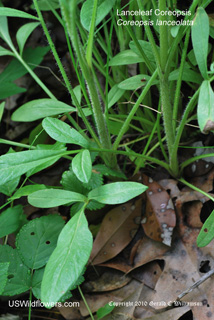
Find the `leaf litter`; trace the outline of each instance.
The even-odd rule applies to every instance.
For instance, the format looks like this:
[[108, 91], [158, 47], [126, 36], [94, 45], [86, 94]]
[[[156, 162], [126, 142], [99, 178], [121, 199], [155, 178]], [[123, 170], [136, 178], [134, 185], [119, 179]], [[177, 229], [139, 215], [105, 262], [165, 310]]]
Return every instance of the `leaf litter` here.
[[[213, 303], [214, 299], [213, 278], [209, 277], [206, 281], [194, 288], [195, 283], [214, 267], [214, 254], [213, 249], [214, 239], [207, 247], [197, 248], [196, 239], [203, 224], [201, 218], [203, 206], [210, 199], [202, 194], [187, 187], [182, 186], [176, 181], [172, 179], [165, 179], [157, 182], [143, 174], [142, 181], [148, 187], [147, 191], [141, 196], [122, 205], [116, 206], [105, 215], [95, 240], [88, 266], [87, 279], [82, 287], [87, 302], [93, 314], [106, 304], [112, 302], [116, 305], [111, 314], [105, 316], [102, 320], [136, 320], [140, 319], [151, 320], [160, 320], [164, 319], [179, 320], [186, 314], [186, 319], [200, 320], [205, 319], [212, 319], [214, 315], [214, 308]], [[190, 182], [207, 193], [212, 194], [214, 174], [213, 168], [206, 175], [192, 178]], [[89, 319], [89, 313], [83, 301], [81, 301], [78, 316], [76, 308], [68, 308], [66, 319]], [[193, 286], [194, 287], [180, 301], [179, 296]], [[164, 233], [165, 225], [170, 228], [170, 233]], [[90, 276], [94, 272], [96, 277]]]

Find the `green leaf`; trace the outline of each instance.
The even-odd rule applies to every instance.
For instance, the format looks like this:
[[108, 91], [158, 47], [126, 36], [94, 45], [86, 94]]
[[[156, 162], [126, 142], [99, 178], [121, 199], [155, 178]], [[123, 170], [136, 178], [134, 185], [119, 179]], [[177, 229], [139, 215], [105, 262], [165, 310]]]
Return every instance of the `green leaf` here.
[[[80, 104], [82, 96], [81, 90], [81, 86], [79, 85], [77, 86], [73, 89], [73, 93], [74, 93], [77, 99], [77, 100], [79, 103]], [[76, 105], [76, 104], [73, 100], [72, 98], [72, 103], [75, 107]]]
[[204, 79], [208, 79], [207, 66], [208, 45], [209, 35], [209, 20], [208, 15], [207, 15], [205, 10], [201, 7], [197, 8], [197, 13], [191, 30], [192, 42], [195, 55], [200, 71]]
[[4, 112], [5, 102], [2, 102], [0, 105], [0, 121], [1, 123], [2, 117]]
[[[3, 16], [0, 15], [0, 36], [10, 47], [14, 47], [10, 36], [8, 28], [8, 24], [7, 17]], [[1, 2], [0, 4], [0, 9], [4, 9], [5, 8], [1, 8]]]
[[[89, 183], [83, 183], [83, 186], [89, 190], [99, 187], [103, 184], [103, 178], [101, 174], [97, 172], [93, 172], [95, 171], [93, 170], [91, 176], [89, 181], [87, 182]], [[92, 168], [93, 169], [93, 166]]]
[[4, 56], [9, 55], [10, 56], [14, 56], [13, 52], [10, 51], [10, 50], [3, 48], [5, 47], [0, 46], [0, 56]]
[[25, 44], [27, 40], [30, 35], [34, 30], [40, 23], [38, 22], [34, 22], [26, 24], [19, 28], [18, 33], [17, 31], [16, 37], [20, 52], [20, 55], [22, 55]]
[[108, 108], [111, 108], [123, 95], [125, 91], [125, 90], [119, 88], [117, 84], [115, 85], [111, 88], [111, 89], [108, 94]]
[[12, 118], [13, 121], [28, 122], [34, 121], [42, 118], [67, 112], [76, 111], [76, 109], [60, 101], [58, 101], [51, 99], [36, 99], [38, 100], [33, 100], [23, 105], [19, 108], [13, 113]]
[[32, 15], [22, 11], [16, 9], [5, 7], [1, 7], [0, 10], [0, 16], [12, 17], [25, 18], [37, 20], [38, 20], [40, 19]]
[[7, 245], [0, 245], [0, 262], [3, 263], [8, 263], [9, 261], [8, 276], [8, 280], [5, 287], [2, 295], [5, 296], [13, 296], [19, 294], [20, 294], [29, 290], [31, 286], [31, 273], [29, 269], [25, 266], [19, 256], [17, 249], [13, 249], [13, 248]]
[[12, 233], [16, 231], [21, 227], [23, 219], [23, 209], [21, 205], [18, 205], [7, 209], [0, 214], [0, 227], [1, 225], [0, 232], [0, 238], [1, 238]]
[[59, 234], [64, 226], [64, 222], [62, 218], [58, 215], [48, 215], [43, 217], [32, 220], [27, 224], [22, 227], [17, 236], [16, 241], [16, 246], [19, 254], [22, 260], [26, 266], [32, 269], [38, 269], [44, 266], [47, 262], [51, 254], [55, 248]]
[[[141, 74], [140, 74], [129, 78], [119, 83], [118, 86], [120, 89], [127, 90], [134, 90], [146, 85], [149, 80], [151, 77], [147, 75]], [[153, 84], [153, 85], [158, 83], [158, 81], [154, 81]]]
[[[122, 122], [119, 122], [111, 120], [108, 119], [107, 122], [107, 126], [110, 134], [116, 135], [116, 136], [118, 135], [120, 131], [123, 126], [123, 122], [122, 120], [118, 120]], [[127, 127], [126, 132], [130, 129], [128, 128]]]
[[108, 204], [120, 204], [126, 202], [135, 197], [143, 193], [148, 187], [143, 185], [144, 184], [133, 182], [116, 182], [114, 183], [110, 183], [95, 189], [89, 192], [88, 197], [89, 200], [93, 199], [101, 203]]
[[[188, 68], [184, 68], [182, 76], [182, 80], [185, 81], [200, 84], [202, 83], [203, 79], [200, 74]], [[175, 80], [174, 81], [178, 80], [180, 70], [179, 69], [175, 69], [177, 70], [172, 71], [169, 76], [169, 80], [171, 81]]]
[[[33, 275], [32, 284], [32, 290], [33, 294], [37, 299], [41, 300], [41, 285], [44, 273], [45, 268], [43, 266], [43, 268], [35, 270]], [[69, 291], [65, 293], [60, 300], [60, 302], [63, 302], [71, 297], [73, 295], [69, 292], [71, 291]]]
[[78, 131], [73, 128], [72, 128], [67, 124], [60, 120], [53, 118], [48, 117], [44, 119], [42, 123], [43, 127], [50, 137], [58, 141], [65, 143], [77, 144], [85, 148], [88, 148], [90, 144], [89, 143]]
[[197, 246], [199, 247], [203, 247], [207, 245], [213, 240], [214, 236], [214, 210], [213, 210], [210, 215], [206, 220], [201, 229], [199, 234], [197, 238]]
[[41, 288], [42, 303], [56, 302], [60, 300], [63, 295], [72, 287], [75, 286], [76, 282], [82, 273], [90, 255], [93, 241], [91, 233], [88, 228], [88, 224], [82, 208], [74, 217], [73, 216], [60, 233], [56, 249], [53, 252], [46, 266]]
[[98, 210], [104, 207], [106, 205], [104, 204], [103, 204], [94, 200], [92, 200], [87, 204], [86, 209], [89, 210], [93, 211]]
[[31, 185], [25, 186], [17, 190], [11, 198], [11, 200], [13, 200], [21, 198], [23, 196], [27, 196], [36, 191], [41, 190], [47, 189], [47, 187], [46, 186], [42, 184], [37, 184], [39, 185]]
[[3, 292], [7, 282], [8, 272], [9, 264], [11, 263], [7, 262], [2, 262], [4, 263], [0, 263], [0, 296]]
[[[0, 185], [0, 192], [1, 192], [6, 195], [9, 196], [11, 196], [14, 191], [18, 185], [20, 180], [20, 177], [16, 177], [18, 178], [13, 179], [10, 181], [2, 185]], [[16, 153], [15, 152], [11, 147], [8, 152], [6, 153], [8, 154], [14, 153], [12, 154]]]
[[[27, 71], [23, 66], [18, 60], [14, 58], [7, 66], [0, 75], [0, 99], [4, 99], [8, 97], [18, 93], [24, 92], [27, 90], [24, 88], [19, 87], [12, 81], [14, 81], [21, 77], [27, 73]], [[43, 59], [44, 55], [49, 51], [49, 47], [39, 47], [39, 46], [35, 48], [28, 48], [24, 50], [23, 57], [24, 61], [28, 64], [31, 69], [33, 69], [38, 65], [40, 64]], [[1, 21], [1, 16], [0, 19]]]
[[74, 174], [72, 170], [68, 171], [66, 171], [63, 173], [61, 183], [64, 189], [75, 192], [83, 194], [87, 194], [88, 190], [86, 189], [81, 181], [77, 179], [76, 175]]
[[77, 178], [84, 183], [88, 183], [90, 179], [92, 172], [92, 163], [90, 153], [88, 150], [82, 150], [84, 151], [80, 152], [73, 158], [72, 163], [72, 169]]
[[0, 98], [3, 99], [4, 99], [13, 95], [15, 95], [21, 93], [26, 92], [26, 89], [24, 88], [18, 87], [15, 83], [9, 82], [3, 82], [5, 83], [1, 84], [0, 89]]
[[97, 172], [102, 174], [103, 175], [108, 176], [112, 176], [124, 179], [127, 179], [125, 175], [124, 174], [124, 173], [111, 169], [102, 164], [98, 164], [93, 166], [93, 170], [96, 170]]
[[143, 58], [131, 50], [125, 50], [119, 53], [110, 60], [109, 65], [110, 66], [127, 65], [132, 64], [139, 63], [144, 61]]
[[14, 191], [18, 185], [20, 180], [20, 177], [16, 178], [2, 185], [0, 185], [0, 192], [8, 196], [12, 196], [11, 195]]
[[[1, 86], [4, 82], [11, 82], [16, 80], [21, 77], [27, 73], [27, 71], [23, 66], [18, 60], [14, 58], [8, 65], [0, 75]], [[29, 67], [33, 69], [39, 64], [40, 64], [44, 56], [51, 49], [48, 47], [37, 47], [35, 48], [28, 48], [24, 50], [23, 58], [28, 65], [29, 63]]]
[[43, 266], [43, 268], [35, 270], [33, 275], [32, 284], [32, 290], [33, 294], [36, 298], [41, 300], [41, 284], [45, 268]]
[[26, 151], [18, 152], [14, 154], [7, 154], [0, 157], [0, 185], [2, 185], [11, 180], [22, 175], [31, 169], [46, 162], [50, 160], [57, 159], [59, 159], [64, 153], [61, 149], [60, 151], [56, 150], [34, 150], [32, 151]]
[[214, 130], [214, 93], [211, 86], [209, 81], [205, 80], [202, 84], [200, 90], [198, 103], [197, 112], [198, 123], [201, 131], [205, 133], [209, 132], [210, 130]]
[[[138, 40], [138, 42], [142, 50], [150, 61], [151, 62], [153, 63], [153, 66], [155, 66], [155, 60], [156, 62], [153, 52], [152, 47], [150, 42], [143, 40]], [[141, 56], [141, 52], [140, 51], [133, 40], [129, 44], [130, 49], [134, 52], [140, 56]], [[157, 51], [159, 51], [159, 47], [157, 46], [156, 45]]]
[[[94, 0], [86, 0], [83, 4], [82, 9], [81, 7], [80, 19], [82, 24], [84, 28], [88, 31], [90, 30], [91, 19], [93, 10]], [[95, 25], [96, 26], [104, 19], [113, 7], [116, 1], [117, 0], [99, 0], [98, 3], [96, 20]]]
[[43, 190], [37, 191], [28, 196], [28, 202], [32, 205], [36, 207], [43, 208], [47, 208], [54, 207], [67, 204], [73, 202], [84, 202], [88, 199], [83, 195], [78, 193], [65, 190], [57, 189], [45, 189], [47, 190]]
[[[45, 168], [49, 167], [55, 163], [60, 158], [56, 157], [51, 159], [37, 166], [30, 170], [26, 173], [26, 176], [29, 177], [40, 171], [45, 169]], [[37, 144], [35, 151], [36, 150], [57, 150], [62, 151], [62, 152], [66, 150], [64, 144], [57, 142], [56, 143], [51, 145], [43, 144]]]
[[107, 315], [111, 313], [115, 307], [113, 304], [111, 306], [108, 302], [104, 307], [99, 308], [97, 311], [97, 320], [99, 320], [103, 318]]

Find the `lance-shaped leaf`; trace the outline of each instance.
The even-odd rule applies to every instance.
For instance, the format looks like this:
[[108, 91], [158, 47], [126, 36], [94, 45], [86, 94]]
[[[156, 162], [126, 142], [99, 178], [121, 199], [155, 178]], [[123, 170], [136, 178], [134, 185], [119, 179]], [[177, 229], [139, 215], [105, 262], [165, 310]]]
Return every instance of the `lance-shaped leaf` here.
[[111, 183], [97, 188], [92, 190], [88, 195], [89, 200], [93, 199], [101, 203], [108, 204], [120, 204], [128, 201], [144, 192], [147, 188], [147, 187], [140, 183], [134, 182], [114, 182], [116, 183]]
[[5, 47], [0, 46], [0, 56], [4, 56], [9, 55], [10, 56], [14, 56], [13, 52], [4, 48]]
[[53, 118], [48, 117], [43, 120], [42, 125], [45, 130], [51, 138], [55, 139], [57, 141], [64, 143], [70, 143], [79, 145], [85, 148], [89, 148], [89, 143], [78, 131], [73, 128], [72, 128], [67, 124], [60, 120]]
[[63, 113], [76, 111], [76, 108], [74, 108], [60, 101], [58, 101], [50, 99], [36, 99], [38, 100], [33, 100], [23, 105], [14, 112], [12, 116], [12, 120], [15, 121], [25, 122], [29, 122], [50, 116], [57, 115]]
[[16, 35], [17, 42], [19, 47], [20, 53], [22, 55], [25, 44], [27, 40], [30, 35], [34, 30], [40, 23], [38, 22], [33, 22], [24, 25], [19, 29]]
[[192, 26], [191, 32], [192, 38], [192, 42], [195, 56], [201, 73], [204, 78], [204, 79], [208, 79], [207, 66], [208, 45], [209, 33], [209, 20], [208, 15], [207, 15], [205, 10], [201, 7], [199, 7], [197, 11], [196, 17]]
[[[86, 1], [85, 1], [81, 9], [81, 12], [80, 16], [81, 22], [84, 28], [89, 31], [90, 29], [91, 20], [92, 16], [94, 1], [92, 0], [88, 0]], [[100, 0], [98, 3], [96, 19], [95, 26], [97, 26], [105, 17], [110, 11], [114, 5], [116, 1], [117, 0]]]
[[33, 193], [28, 196], [28, 202], [32, 205], [36, 207], [43, 208], [48, 208], [63, 205], [74, 202], [84, 202], [88, 199], [83, 195], [75, 192], [65, 190], [57, 189], [47, 189], [45, 190], [40, 190]]
[[208, 133], [209, 131], [214, 129], [214, 93], [208, 80], [204, 80], [202, 84], [200, 90], [198, 103], [197, 112], [198, 123], [201, 131], [204, 133]]
[[203, 247], [207, 245], [213, 240], [214, 236], [214, 210], [213, 210], [210, 215], [206, 220], [202, 227], [197, 239], [197, 243], [198, 247]]
[[4, 184], [9, 181], [15, 178], [20, 176], [25, 173], [31, 169], [44, 163], [50, 160], [57, 159], [61, 157], [64, 153], [62, 150], [35, 150], [31, 151], [24, 151], [13, 154], [7, 154], [0, 157], [0, 185]]
[[15, 17], [22, 18], [26, 18], [31, 19], [38, 20], [40, 19], [32, 15], [22, 11], [16, 9], [5, 7], [1, 7], [0, 10], [0, 16]]
[[46, 186], [42, 184], [37, 184], [39, 185], [28, 185], [21, 188], [17, 190], [11, 198], [12, 200], [19, 199], [21, 197], [30, 195], [30, 194], [35, 192], [39, 190], [43, 190], [48, 188]]
[[72, 167], [73, 171], [79, 180], [83, 182], [84, 183], [88, 183], [91, 177], [92, 171], [92, 163], [90, 153], [88, 150], [84, 150], [76, 155], [72, 161]]
[[49, 303], [55, 303], [60, 300], [63, 295], [71, 288], [75, 285], [78, 279], [81, 275], [86, 264], [89, 258], [92, 247], [92, 242], [93, 242], [91, 233], [88, 228], [88, 224], [82, 208], [75, 216], [74, 215], [62, 230], [59, 236], [57, 246], [50, 258], [46, 266], [42, 282], [41, 291], [42, 302], [46, 303], [46, 307], [50, 309]]

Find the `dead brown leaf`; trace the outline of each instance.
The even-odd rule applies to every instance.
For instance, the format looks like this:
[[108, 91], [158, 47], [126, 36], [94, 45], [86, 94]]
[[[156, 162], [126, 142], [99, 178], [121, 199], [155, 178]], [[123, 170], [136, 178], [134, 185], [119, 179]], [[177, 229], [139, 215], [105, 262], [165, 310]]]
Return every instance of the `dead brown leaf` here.
[[102, 263], [113, 258], [126, 247], [133, 238], [138, 230], [141, 219], [141, 204], [142, 200], [139, 199], [134, 201], [121, 205], [111, 210], [105, 217], [102, 223], [94, 243], [90, 259], [90, 262], [94, 265]]
[[156, 241], [162, 242], [168, 246], [172, 245], [171, 244], [171, 239], [173, 230], [176, 224], [176, 218], [172, 201], [169, 195], [162, 186], [145, 175], [143, 175], [143, 183], [149, 187], [146, 191], [147, 200], [146, 205], [146, 214], [142, 221], [142, 226], [147, 236], [152, 239]]
[[117, 270], [111, 269], [106, 271], [99, 277], [99, 278], [93, 281], [84, 282], [83, 287], [84, 291], [87, 292], [103, 292], [115, 290], [120, 288], [126, 285], [131, 281], [131, 277]]
[[158, 262], [157, 261], [153, 261], [149, 263], [132, 271], [130, 274], [133, 278], [143, 283], [147, 286], [153, 289], [155, 288], [156, 283], [158, 280], [162, 272], [162, 270]]

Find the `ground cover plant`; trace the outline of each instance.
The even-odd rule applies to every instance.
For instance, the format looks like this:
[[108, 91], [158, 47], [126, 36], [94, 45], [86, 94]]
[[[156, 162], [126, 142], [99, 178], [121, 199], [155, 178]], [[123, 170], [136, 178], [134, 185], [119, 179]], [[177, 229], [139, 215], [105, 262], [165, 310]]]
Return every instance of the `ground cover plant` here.
[[[2, 241], [0, 247], [0, 294], [5, 298], [29, 292], [31, 302], [33, 294], [47, 309], [71, 297], [71, 291], [77, 288], [84, 299], [80, 286], [84, 281], [84, 275], [89, 258], [94, 265], [106, 262], [105, 245], [102, 256], [96, 248], [99, 238], [93, 243], [93, 235], [98, 234], [89, 226], [87, 212], [96, 213], [107, 205], [126, 205], [116, 207], [134, 212], [139, 199], [147, 198], [147, 206], [156, 207], [152, 194], [162, 193], [164, 201], [157, 196], [156, 201], [164, 212], [168, 209], [165, 221], [158, 217], [159, 231], [153, 236], [148, 224], [148, 216], [142, 219], [145, 234], [165, 246], [170, 247], [176, 220], [173, 204], [169, 207], [170, 197], [163, 186], [148, 178], [161, 168], [164, 174], [200, 194], [207, 199], [214, 200], [209, 191], [188, 180], [187, 170], [193, 175], [198, 169], [197, 165], [203, 159], [210, 160], [214, 155], [213, 150], [194, 142], [200, 140], [202, 136], [209, 136], [211, 142], [214, 126], [214, 93], [212, 87], [214, 76], [213, 51], [214, 23], [209, 11], [211, 0], [197, 0], [184, 4], [174, 0], [144, 1], [103, 1], [33, 0], [32, 5], [26, 11], [7, 6], [7, 2], [0, 2], [0, 57], [10, 57], [10, 62], [0, 75], [1, 89], [0, 120], [5, 118], [5, 99], [18, 94], [27, 94], [27, 90], [14, 82], [28, 73], [41, 90], [40, 96], [29, 100], [23, 99], [9, 119], [17, 123], [32, 123], [28, 136], [21, 140], [5, 138], [0, 139], [1, 146], [9, 146], [0, 158], [0, 191], [4, 196], [0, 217], [0, 237]], [[52, 53], [60, 73], [59, 84], [64, 92], [60, 98], [48, 88], [48, 84], [40, 78], [35, 69], [41, 63], [48, 52]], [[75, 76], [75, 81], [68, 76], [48, 25], [48, 17], [53, 17], [64, 33], [63, 37]], [[26, 201], [35, 208], [46, 209], [60, 207], [69, 211], [66, 223], [59, 214], [50, 213], [29, 221], [24, 213]], [[208, 245], [214, 237], [213, 228], [214, 210], [202, 226], [196, 243], [200, 247]], [[62, 164], [61, 176], [55, 185], [36, 182], [35, 177], [58, 164]], [[42, 29], [46, 40], [46, 45], [31, 48], [27, 45], [31, 35], [38, 28]], [[11, 36], [10, 21], [22, 21], [15, 35]], [[113, 309], [109, 308], [98, 311], [98, 320]], [[7, 244], [10, 233], [15, 235], [13, 246]], [[129, 217], [122, 213], [124, 231]], [[113, 255], [109, 254], [108, 259], [113, 258], [120, 251], [115, 251]], [[129, 12], [140, 12], [141, 14], [130, 15]], [[105, 217], [113, 218], [111, 211]], [[30, 307], [28, 319], [32, 318]], [[193, 150], [192, 155], [185, 150]], [[124, 240], [124, 248], [129, 242]]]

